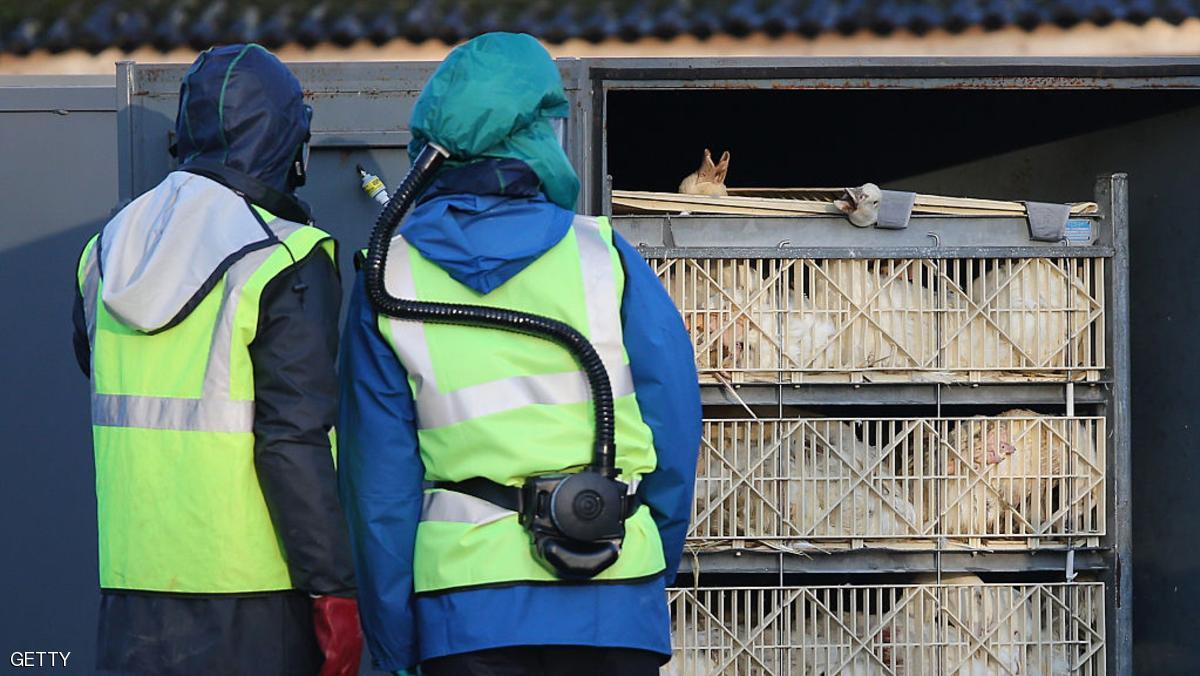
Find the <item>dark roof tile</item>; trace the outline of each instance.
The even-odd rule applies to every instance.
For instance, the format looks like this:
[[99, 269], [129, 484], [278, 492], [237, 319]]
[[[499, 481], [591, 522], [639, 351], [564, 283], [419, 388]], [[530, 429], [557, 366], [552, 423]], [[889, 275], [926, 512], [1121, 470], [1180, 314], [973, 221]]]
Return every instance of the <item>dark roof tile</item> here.
[[560, 44], [579, 35], [580, 29], [580, 23], [579, 8], [570, 3], [564, 3], [562, 7], [549, 19], [542, 33], [542, 38], [553, 44]]
[[344, 14], [333, 20], [330, 26], [330, 38], [333, 43], [342, 46], [348, 46], [366, 37], [366, 29], [363, 24], [358, 13], [352, 11]]
[[720, 18], [716, 11], [709, 7], [698, 7], [691, 16], [689, 32], [699, 39], [707, 39], [711, 37], [721, 30]]
[[223, 23], [226, 5], [222, 2], [214, 2], [188, 24], [185, 29], [188, 44], [194, 49], [200, 50], [212, 45], [223, 42], [226, 38]]
[[652, 34], [656, 37], [663, 40], [670, 40], [682, 34], [689, 32], [690, 25], [687, 18], [687, 9], [685, 0], [671, 0], [654, 16]]
[[134, 7], [123, 9], [116, 14], [115, 21], [116, 39], [114, 44], [122, 50], [130, 51], [150, 42], [152, 33], [152, 24], [150, 15], [145, 9]]
[[900, 29], [920, 34], [940, 28], [956, 33], [977, 25], [990, 30], [1016, 25], [1029, 30], [1048, 23], [1069, 27], [1085, 22], [1104, 25], [1118, 20], [1141, 24], [1155, 17], [1176, 24], [1200, 15], [1200, 0], [528, 0], [520, 3], [495, 0], [147, 0], [43, 0], [36, 3], [0, 3], [0, 50], [23, 55], [41, 47], [55, 52], [78, 48], [96, 52], [109, 47], [131, 50], [148, 43], [165, 52], [185, 45], [198, 49], [215, 43], [257, 41], [271, 48], [295, 42], [307, 46], [329, 43], [346, 47], [365, 38], [380, 45], [399, 38], [418, 43], [433, 39], [452, 44], [484, 32], [507, 30], [531, 33], [555, 44], [579, 37], [595, 43], [616, 39], [632, 41], [648, 37], [669, 40], [687, 32], [703, 40], [720, 33], [741, 37], [762, 32], [774, 37], [797, 34], [811, 37], [834, 31], [849, 35], [866, 29], [884, 35]]
[[1138, 25], [1143, 24], [1156, 16], [1157, 9], [1156, 4], [1153, 0], [1127, 0], [1119, 5], [1123, 5], [1124, 13], [1122, 19]]
[[587, 18], [582, 23], [581, 36], [586, 40], [593, 43], [600, 43], [614, 35], [619, 29], [619, 22], [611, 2], [602, 2], [591, 8]]
[[231, 43], [243, 43], [256, 42], [260, 40], [261, 13], [257, 7], [250, 7], [244, 9], [236, 14], [226, 30], [226, 40]]
[[4, 44], [8, 52], [19, 55], [25, 55], [33, 51], [38, 45], [38, 40], [42, 27], [41, 21], [34, 18], [26, 18], [21, 20], [5, 38]]
[[53, 53], [59, 53], [80, 45], [72, 30], [70, 17], [62, 16], [52, 22], [43, 37], [41, 45]]
[[368, 39], [376, 45], [383, 45], [396, 37], [399, 33], [398, 22], [394, 12], [389, 9], [372, 13], [367, 23], [366, 32]]
[[259, 42], [270, 48], [275, 48], [289, 41], [293, 35], [292, 12], [285, 6], [279, 8], [266, 17], [259, 30]]
[[1158, 15], [1169, 23], [1178, 24], [1197, 14], [1197, 8], [1195, 3], [1190, 0], [1163, 0], [1160, 4]]
[[979, 0], [954, 0], [947, 9], [943, 23], [944, 28], [953, 33], [960, 32], [969, 28], [983, 23], [985, 14], [982, 4]]
[[163, 51], [168, 51], [184, 44], [186, 39], [184, 30], [188, 17], [183, 8], [176, 7], [167, 11], [154, 26], [152, 41], [155, 47]]
[[329, 39], [326, 29], [325, 20], [327, 9], [324, 4], [318, 4], [303, 14], [295, 28], [295, 40], [304, 46], [311, 48]]

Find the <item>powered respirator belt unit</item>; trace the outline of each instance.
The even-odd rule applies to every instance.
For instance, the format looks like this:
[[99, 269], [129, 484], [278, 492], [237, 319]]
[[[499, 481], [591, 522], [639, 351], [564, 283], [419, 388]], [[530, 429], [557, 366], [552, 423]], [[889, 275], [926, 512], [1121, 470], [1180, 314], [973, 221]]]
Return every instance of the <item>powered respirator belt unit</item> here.
[[469, 494], [518, 513], [521, 525], [530, 533], [534, 558], [557, 577], [566, 580], [588, 580], [616, 563], [625, 534], [625, 521], [638, 508], [638, 500], [627, 484], [617, 479], [619, 472], [615, 465], [615, 416], [613, 395], [607, 370], [592, 344], [578, 331], [562, 321], [525, 312], [474, 305], [428, 302], [394, 297], [386, 290], [385, 271], [390, 241], [403, 216], [449, 154], [431, 142], [418, 154], [404, 179], [381, 212], [371, 235], [364, 267], [366, 292], [376, 312], [402, 320], [456, 324], [509, 331], [540, 337], [559, 344], [572, 354], [586, 375], [593, 402], [595, 429], [591, 464], [579, 472], [532, 476], [520, 487], [505, 486], [481, 477], [458, 482], [436, 482], [435, 487]]

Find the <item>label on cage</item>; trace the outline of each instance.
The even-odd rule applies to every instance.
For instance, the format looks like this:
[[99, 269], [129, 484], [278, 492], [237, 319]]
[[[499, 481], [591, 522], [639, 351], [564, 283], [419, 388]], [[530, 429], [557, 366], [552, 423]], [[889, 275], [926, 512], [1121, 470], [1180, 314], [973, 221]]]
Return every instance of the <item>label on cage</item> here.
[[1071, 219], [1067, 221], [1065, 228], [1065, 238], [1069, 243], [1076, 244], [1090, 244], [1092, 240], [1091, 223], [1088, 219]]

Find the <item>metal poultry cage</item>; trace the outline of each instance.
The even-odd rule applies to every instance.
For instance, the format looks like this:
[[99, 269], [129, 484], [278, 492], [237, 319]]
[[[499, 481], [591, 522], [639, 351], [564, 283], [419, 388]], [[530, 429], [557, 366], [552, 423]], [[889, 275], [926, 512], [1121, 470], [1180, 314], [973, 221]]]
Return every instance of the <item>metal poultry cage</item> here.
[[[1128, 290], [1126, 178], [1109, 174], [1096, 180], [1093, 194], [992, 195], [924, 182], [924, 192], [1004, 199], [1095, 200], [1096, 211], [1071, 214], [1063, 241], [1036, 241], [1024, 216], [912, 215], [904, 229], [855, 228], [839, 215], [756, 215], [646, 212], [656, 198], [614, 213], [614, 191], [628, 204], [632, 190], [670, 191], [670, 184], [630, 185], [629, 176], [659, 180], [643, 165], [668, 166], [640, 151], [650, 141], [662, 146], [719, 143], [759, 149], [752, 161], [795, 173], [776, 150], [780, 124], [803, 116], [805, 95], [854, 92], [859, 109], [887, 91], [892, 107], [906, 105], [905, 92], [941, 91], [944, 105], [960, 90], [1053, 90], [1122, 85], [1093, 73], [1091, 80], [1056, 78], [1052, 68], [1036, 82], [972, 64], [813, 61], [779, 69], [767, 60], [691, 63], [626, 61], [600, 64], [591, 70], [592, 109], [599, 110], [591, 141], [589, 199], [645, 257], [678, 307], [694, 343], [706, 419], [685, 570], [696, 575], [693, 588], [672, 590], [677, 649], [672, 673], [926, 674], [1009, 673], [1129, 673], [1129, 587], [1122, 570], [1129, 557]], [[1010, 584], [970, 586], [879, 587], [878, 574], [893, 574], [933, 582], [968, 572]], [[1016, 594], [1023, 624], [1059, 625], [1058, 635], [1031, 636], [1008, 619], [989, 627], [988, 617]], [[705, 123], [712, 110], [744, 116], [756, 124]], [[823, 575], [845, 587], [794, 587], [788, 582]], [[774, 577], [778, 586], [761, 589], [712, 587], [764, 579]], [[820, 128], [862, 152], [851, 130]], [[932, 110], [911, 93], [912, 120]], [[904, 157], [883, 158], [902, 177]]]
[[[1128, 553], [1127, 489], [1126, 384], [1125, 177], [1102, 177], [1095, 187], [1100, 214], [1087, 220], [1087, 240], [1052, 244], [1031, 241], [1023, 218], [913, 217], [907, 231], [859, 230], [831, 217], [616, 216], [613, 224], [639, 247], [680, 309], [695, 344], [707, 417], [689, 542], [691, 571], [735, 576], [815, 574], [954, 574], [970, 571], [1007, 574], [1043, 582], [1051, 569], [1073, 581], [1081, 572], [1097, 582], [1057, 588], [1086, 596], [1084, 616], [1068, 610], [1078, 644], [1047, 638], [977, 636], [947, 620], [942, 632], [907, 631], [901, 646], [891, 646], [862, 619], [873, 642], [856, 639], [858, 629], [837, 625], [845, 635], [827, 644], [811, 633], [737, 635], [720, 613], [709, 618], [730, 639], [718, 647], [681, 645], [679, 673], [1121, 673], [1122, 648], [1106, 654], [1106, 636], [1121, 639], [1128, 620], [1121, 592], [1121, 555]], [[950, 615], [946, 589], [932, 588], [933, 616]], [[990, 601], [978, 598], [968, 613], [985, 613]]]
[[[857, 258], [788, 258], [775, 251], [770, 258], [657, 258], [651, 263], [676, 302], [693, 336], [698, 370], [704, 382], [761, 383], [851, 382], [964, 382], [1066, 380], [1096, 380], [1105, 366], [1104, 321], [1104, 259], [1067, 257], [984, 258]], [[737, 222], [721, 225], [737, 231]]]
[[965, 549], [1098, 547], [1105, 530], [1105, 418], [1098, 416], [1042, 416], [1018, 409], [1006, 416], [958, 418], [855, 418], [709, 419], [705, 424], [689, 541], [698, 550], [744, 547], [798, 552], [882, 546], [916, 549], [960, 548]]
[[1032, 675], [1105, 673], [1106, 653], [1104, 587], [1100, 583], [984, 584], [975, 579], [961, 577], [927, 584], [847, 586], [790, 586], [747, 588], [677, 588], [669, 590], [673, 627], [673, 656], [662, 672], [671, 676], [699, 676], [711, 674], [790, 676], [959, 674]]

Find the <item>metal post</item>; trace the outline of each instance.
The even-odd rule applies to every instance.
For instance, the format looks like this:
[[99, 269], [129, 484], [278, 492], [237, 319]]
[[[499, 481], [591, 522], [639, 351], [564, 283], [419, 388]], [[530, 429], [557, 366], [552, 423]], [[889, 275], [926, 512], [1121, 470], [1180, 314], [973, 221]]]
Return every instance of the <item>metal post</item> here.
[[1129, 333], [1129, 276], [1128, 183], [1126, 174], [1116, 174], [1097, 180], [1097, 199], [1106, 214], [1114, 250], [1110, 274], [1106, 275], [1108, 310], [1106, 330], [1111, 353], [1111, 401], [1107, 409], [1109, 442], [1107, 459], [1109, 490], [1108, 540], [1110, 544], [1111, 568], [1108, 595], [1110, 610], [1107, 617], [1110, 673], [1122, 676], [1132, 673], [1132, 578], [1131, 563], [1132, 543]]
[[117, 63], [116, 89], [117, 100], [118, 162], [118, 199], [122, 205], [134, 199], [135, 193], [134, 178], [136, 157], [135, 146], [137, 135], [134, 122], [136, 110], [133, 104], [135, 92], [136, 63], [132, 61], [122, 61]]

